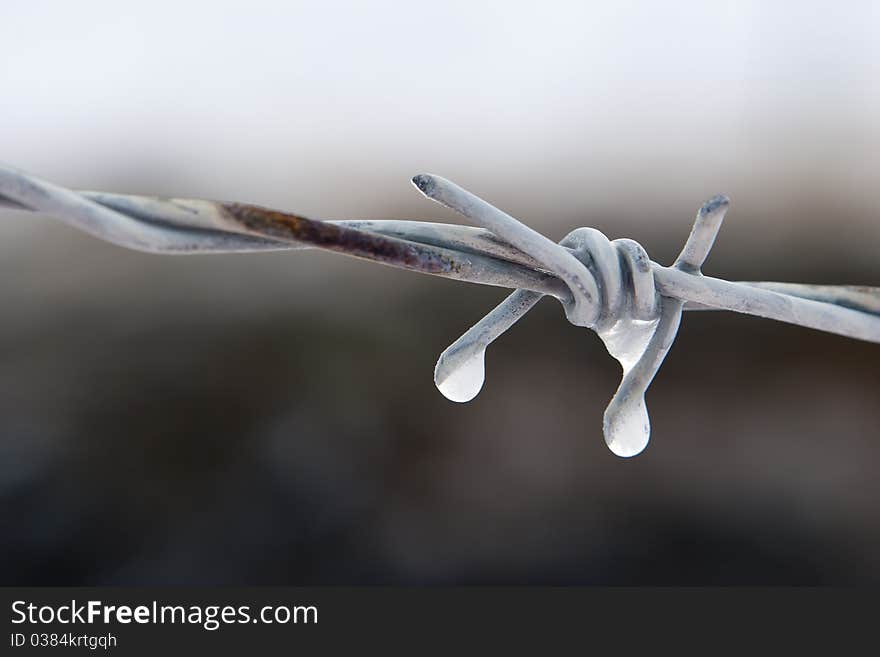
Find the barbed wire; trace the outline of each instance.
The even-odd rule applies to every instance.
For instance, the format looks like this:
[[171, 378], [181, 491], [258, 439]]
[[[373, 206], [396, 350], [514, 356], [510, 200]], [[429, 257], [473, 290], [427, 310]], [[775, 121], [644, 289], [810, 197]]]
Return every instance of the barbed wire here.
[[67, 189], [10, 167], [0, 166], [0, 206], [45, 213], [103, 240], [134, 250], [165, 254], [229, 253], [319, 248], [404, 269], [474, 283], [510, 288], [516, 290], [442, 353], [435, 369], [435, 384], [448, 399], [462, 403], [476, 397], [485, 380], [485, 353], [489, 345], [519, 320], [545, 295], [560, 300], [570, 323], [594, 330], [624, 369], [621, 383], [604, 413], [603, 429], [607, 445], [615, 454], [626, 457], [641, 453], [650, 439], [650, 423], [644, 396], [676, 337], [683, 310], [726, 310], [772, 319], [880, 344], [880, 288], [761, 282], [735, 282], [704, 276], [700, 270], [712, 247], [730, 203], [725, 196], [716, 196], [701, 207], [681, 254], [669, 268], [652, 261], [640, 243], [627, 239], [610, 240], [595, 228], [577, 228], [557, 244], [463, 188], [437, 175], [416, 175], [411, 181], [425, 196], [463, 215], [478, 227], [404, 220], [317, 220], [248, 204], [191, 199], [174, 199]]

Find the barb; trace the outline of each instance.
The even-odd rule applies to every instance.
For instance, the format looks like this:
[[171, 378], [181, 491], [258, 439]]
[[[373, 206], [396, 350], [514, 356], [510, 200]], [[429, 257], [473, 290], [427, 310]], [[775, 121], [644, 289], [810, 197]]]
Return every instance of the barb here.
[[880, 342], [880, 288], [761, 282], [734, 282], [703, 276], [700, 270], [710, 251], [730, 203], [725, 196], [714, 197], [699, 210], [691, 233], [675, 264], [668, 268], [651, 261], [643, 247], [630, 239], [611, 240], [593, 228], [577, 228], [557, 244], [473, 194], [440, 177], [424, 174], [412, 179], [423, 195], [471, 219], [478, 227], [415, 221], [378, 220], [322, 221], [247, 204], [190, 199], [173, 199], [69, 190], [9, 167], [0, 166], [0, 207], [43, 212], [103, 240], [135, 250], [167, 254], [224, 253], [319, 248], [404, 269], [468, 282], [511, 288], [516, 291], [442, 353], [435, 369], [435, 384], [451, 401], [470, 401], [483, 386], [486, 348], [521, 318], [546, 294], [560, 300], [571, 323], [594, 330], [623, 368], [623, 378], [605, 413], [603, 428], [607, 444], [616, 455], [633, 457], [646, 447], [651, 431], [644, 396], [675, 338], [683, 310], [726, 310], [754, 315], [873, 342]]

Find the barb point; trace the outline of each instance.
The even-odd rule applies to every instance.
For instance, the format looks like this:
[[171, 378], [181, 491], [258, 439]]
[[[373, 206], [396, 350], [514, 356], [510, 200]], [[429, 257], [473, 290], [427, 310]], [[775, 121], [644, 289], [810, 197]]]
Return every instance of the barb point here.
[[429, 197], [435, 188], [436, 184], [433, 176], [429, 174], [418, 174], [412, 178], [412, 183], [424, 194]]

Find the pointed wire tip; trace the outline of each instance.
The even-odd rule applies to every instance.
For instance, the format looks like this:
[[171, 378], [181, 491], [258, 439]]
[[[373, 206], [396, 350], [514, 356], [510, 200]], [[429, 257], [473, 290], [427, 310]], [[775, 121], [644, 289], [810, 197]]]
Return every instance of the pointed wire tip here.
[[436, 182], [434, 176], [427, 174], [418, 174], [411, 179], [412, 183], [426, 196], [430, 197], [436, 186]]
[[721, 195], [719, 194], [710, 199], [701, 207], [700, 212], [701, 215], [710, 215], [726, 209], [730, 204], [730, 199], [725, 195]]

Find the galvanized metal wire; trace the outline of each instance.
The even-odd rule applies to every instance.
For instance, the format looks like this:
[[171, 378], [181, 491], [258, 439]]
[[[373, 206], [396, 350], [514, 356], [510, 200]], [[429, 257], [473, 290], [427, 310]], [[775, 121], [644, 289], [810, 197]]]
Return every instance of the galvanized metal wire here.
[[728, 198], [719, 195], [705, 203], [697, 213], [693, 229], [679, 257], [669, 268], [652, 261], [642, 246], [629, 239], [610, 240], [594, 228], [578, 228], [557, 244], [480, 198], [439, 176], [417, 175], [412, 182], [427, 197], [463, 215], [478, 227], [415, 221], [379, 220], [321, 221], [253, 205], [193, 199], [171, 199], [68, 189], [0, 164], [0, 206], [45, 213], [98, 238], [126, 248], [162, 254], [227, 253], [319, 248], [400, 268], [468, 282], [511, 288], [514, 292], [442, 353], [435, 369], [435, 384], [450, 400], [463, 402], [474, 398], [483, 385], [485, 352], [489, 345], [529, 311], [544, 295], [559, 299], [570, 323], [594, 330], [623, 368], [623, 379], [606, 410], [603, 428], [607, 444], [616, 455], [632, 456], [644, 450], [651, 432], [644, 396], [675, 338], [683, 310], [726, 310], [763, 317], [880, 344], [880, 288], [761, 282], [735, 282], [704, 276], [701, 271], [729, 207]]

